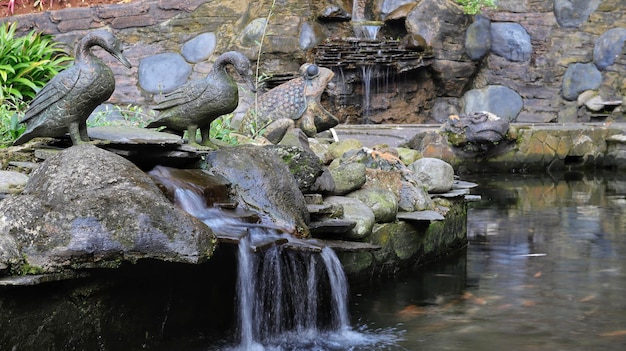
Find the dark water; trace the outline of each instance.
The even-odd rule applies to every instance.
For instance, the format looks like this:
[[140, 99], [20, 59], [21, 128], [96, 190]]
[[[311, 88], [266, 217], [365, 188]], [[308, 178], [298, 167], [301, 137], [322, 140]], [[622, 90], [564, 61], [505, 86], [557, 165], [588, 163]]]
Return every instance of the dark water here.
[[482, 195], [482, 200], [470, 204], [468, 216], [469, 248], [450, 259], [421, 269], [394, 280], [368, 287], [353, 287], [350, 305], [354, 325], [363, 325], [369, 330], [392, 328], [403, 340], [379, 349], [388, 350], [624, 350], [626, 346], [626, 215], [626, 180], [621, 182], [619, 175], [579, 176], [574, 180], [556, 180], [546, 177], [500, 176], [496, 179], [470, 179], [481, 185], [473, 192]]

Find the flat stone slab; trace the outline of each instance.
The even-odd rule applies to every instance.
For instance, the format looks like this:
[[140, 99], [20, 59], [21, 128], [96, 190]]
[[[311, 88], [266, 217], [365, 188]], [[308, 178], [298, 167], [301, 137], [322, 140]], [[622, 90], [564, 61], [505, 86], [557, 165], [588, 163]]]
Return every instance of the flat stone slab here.
[[89, 128], [88, 131], [90, 138], [109, 141], [118, 144], [151, 144], [164, 145], [166, 144], [183, 145], [183, 139], [175, 134], [160, 132], [154, 130], [129, 126], [103, 126], [101, 127], [97, 127]]
[[350, 230], [356, 226], [356, 221], [340, 219], [329, 219], [324, 221], [313, 222], [309, 224], [309, 228], [312, 234], [339, 234], [344, 233]]
[[470, 189], [478, 186], [478, 184], [472, 182], [459, 180], [455, 180], [453, 183], [453, 189]]
[[460, 188], [458, 189], [454, 189], [445, 193], [441, 193], [431, 194], [431, 195], [436, 197], [451, 198], [460, 197], [465, 196], [469, 194], [469, 189], [466, 189]]
[[369, 251], [374, 251], [382, 249], [380, 246], [362, 242], [347, 241], [337, 240], [321, 240], [322, 243], [336, 251], [346, 252]]
[[445, 219], [443, 215], [438, 212], [430, 210], [424, 210], [426, 211], [402, 212], [398, 212], [397, 219], [401, 220], [410, 221], [440, 221]]
[[90, 276], [85, 272], [77, 272], [69, 271], [67, 272], [46, 274], [15, 276], [6, 277], [0, 278], [0, 286], [8, 287], [9, 286], [32, 286], [50, 282], [82, 278]]

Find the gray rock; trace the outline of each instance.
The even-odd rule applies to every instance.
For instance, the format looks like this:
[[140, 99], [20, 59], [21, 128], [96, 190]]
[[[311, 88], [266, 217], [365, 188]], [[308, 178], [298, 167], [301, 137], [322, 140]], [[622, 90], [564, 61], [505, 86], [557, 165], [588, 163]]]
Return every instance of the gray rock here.
[[316, 180], [323, 172], [321, 161], [316, 155], [309, 150], [306, 150], [298, 146], [269, 145], [264, 147], [273, 152], [282, 159], [289, 169], [289, 170], [296, 181], [301, 191], [306, 192], [312, 187]]
[[480, 112], [485, 111], [490, 112], [500, 117], [513, 122], [523, 107], [523, 101], [519, 94], [513, 90], [507, 87], [498, 85], [491, 85], [481, 89], [473, 89], [467, 92], [463, 97], [465, 106], [464, 111], [465, 114], [470, 114], [474, 112]]
[[366, 167], [364, 164], [353, 162], [346, 162], [348, 163], [343, 163], [336, 167], [328, 169], [332, 177], [335, 187], [331, 193], [335, 195], [342, 195], [361, 188], [366, 181]]
[[381, 5], [380, 6], [380, 18], [384, 19], [390, 14], [402, 7], [409, 4], [414, 4], [416, 0], [383, 0]]
[[614, 64], [616, 58], [623, 50], [626, 39], [626, 28], [612, 28], [605, 32], [596, 40], [593, 53], [593, 61], [598, 69], [602, 70]]
[[324, 41], [325, 37], [323, 30], [318, 23], [310, 23], [306, 22], [302, 24], [300, 31], [299, 43], [300, 49], [304, 50], [308, 50], [314, 48], [319, 44]]
[[[443, 38], [450, 37], [458, 37], [461, 43], [469, 17], [464, 15], [460, 7], [451, 1], [429, 0], [422, 0], [414, 7], [406, 18], [405, 25], [409, 34], [417, 34], [423, 37], [429, 45], [433, 46], [437, 58], [438, 53], [442, 53], [444, 42]], [[451, 41], [447, 40], [448, 45], [447, 50], [456, 50], [449, 45]], [[453, 59], [454, 52], [450, 52], [448, 58]], [[463, 50], [463, 46], [459, 46], [459, 49]]]
[[227, 179], [231, 184], [235, 199], [241, 207], [258, 213], [275, 225], [296, 236], [305, 237], [309, 236], [308, 224], [310, 219], [305, 200], [303, 195], [285, 163], [274, 153], [268, 149], [244, 145], [234, 147], [224, 148], [207, 154], [205, 161], [201, 164], [201, 168], [206, 169], [210, 174], [219, 175]]
[[465, 39], [465, 44], [466, 54], [473, 60], [479, 60], [485, 56], [491, 49], [491, 23], [488, 18], [479, 15], [471, 25], [467, 28]]
[[461, 99], [457, 98], [445, 97], [440, 97], [436, 99], [436, 100], [432, 109], [432, 116], [437, 122], [442, 123], [446, 121], [450, 115], [458, 115], [462, 109], [459, 105], [460, 105]]
[[249, 23], [244, 29], [241, 35], [241, 44], [248, 47], [252, 47], [257, 46], [260, 41], [266, 26], [267, 21], [266, 18], [256, 18]]
[[434, 208], [435, 205], [425, 188], [413, 180], [411, 181], [402, 181], [402, 187], [400, 193], [400, 198], [398, 204], [399, 211], [404, 211], [409, 212], [426, 210]]
[[351, 18], [351, 14], [344, 9], [340, 7], [335, 5], [331, 5], [324, 8], [318, 16], [319, 19], [327, 21], [335, 21], [340, 22], [349, 21]]
[[181, 52], [183, 56], [188, 62], [195, 63], [206, 60], [210, 57], [214, 50], [217, 42], [216, 35], [212, 32], [208, 32], [200, 34], [186, 42], [183, 46]]
[[0, 170], [0, 197], [2, 193], [11, 193], [16, 191], [19, 189], [23, 188], [26, 184], [28, 180], [28, 176], [22, 173], [11, 171], [6, 171]]
[[589, 15], [594, 12], [602, 1], [600, 0], [554, 0], [554, 12], [557, 22], [563, 27], [574, 28], [587, 21]]
[[191, 72], [191, 65], [186, 62], [182, 56], [176, 53], [162, 53], [144, 58], [140, 62], [138, 72], [138, 79], [140, 87], [146, 91], [154, 94], [170, 92], [186, 82]]
[[491, 23], [491, 51], [497, 55], [501, 56], [510, 61], [520, 62], [529, 60], [531, 56], [532, 50], [531, 40], [530, 36], [522, 26], [516, 23]]
[[316, 180], [314, 184], [310, 190], [314, 192], [327, 193], [333, 193], [335, 189], [335, 185], [333, 177], [329, 170], [326, 168], [320, 176]]
[[356, 222], [355, 227], [343, 234], [346, 239], [354, 239], [358, 240], [366, 238], [371, 235], [375, 222], [375, 217], [374, 213], [370, 208], [358, 199], [339, 196], [329, 196], [323, 200], [327, 203], [343, 206], [343, 219]]
[[50, 272], [70, 268], [115, 267], [122, 262], [149, 258], [172, 262], [199, 263], [211, 256], [216, 242], [215, 236], [206, 225], [174, 206], [157, 187], [151, 178], [130, 162], [123, 158], [89, 144], [85, 144], [70, 148], [47, 160], [32, 173], [22, 195], [9, 197], [0, 202], [0, 229], [2, 257], [10, 256], [14, 256], [14, 249], [8, 243], [15, 242], [23, 258], [18, 264], [25, 264], [43, 272]]
[[332, 144], [328, 147], [328, 151], [331, 155], [333, 159], [341, 157], [348, 151], [358, 149], [362, 147], [362, 142], [357, 139], [344, 139]]
[[593, 63], [575, 63], [568, 67], [563, 77], [562, 86], [562, 96], [567, 100], [573, 101], [578, 98], [579, 94], [587, 90], [594, 90], [598, 89], [602, 82], [602, 77], [601, 73]]
[[369, 188], [365, 189], [359, 189], [347, 195], [347, 197], [358, 199], [369, 207], [373, 212], [375, 216], [375, 221], [378, 223], [392, 222], [396, 219], [396, 215], [398, 211], [398, 201], [394, 193], [388, 190], [377, 188]]
[[437, 193], [441, 193], [449, 191], [452, 187], [454, 182], [454, 171], [452, 166], [446, 162], [442, 160], [434, 158], [422, 158], [409, 165], [408, 167], [413, 173], [413, 178], [425, 186], [428, 192]]

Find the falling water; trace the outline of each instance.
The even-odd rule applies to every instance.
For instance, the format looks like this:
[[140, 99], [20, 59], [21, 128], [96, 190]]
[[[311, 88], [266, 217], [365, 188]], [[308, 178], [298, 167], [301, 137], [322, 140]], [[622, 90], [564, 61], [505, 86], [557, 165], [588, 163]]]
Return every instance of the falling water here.
[[[348, 310], [348, 289], [346, 277], [341, 264], [334, 251], [315, 239], [303, 240], [260, 225], [247, 223], [224, 210], [207, 206], [201, 190], [192, 185], [178, 182], [174, 194], [174, 200], [177, 205], [202, 221], [216, 233], [225, 233], [232, 237], [239, 237], [238, 253], [237, 305], [238, 311], [237, 344], [229, 349], [234, 351], [291, 350], [343, 350], [361, 346], [365, 350], [373, 350], [381, 346], [395, 343], [399, 338], [396, 331], [376, 331], [375, 335], [364, 330], [356, 331], [351, 328]], [[168, 172], [151, 172], [153, 176], [159, 178], [163, 183], [174, 184], [171, 179], [165, 179]], [[282, 245], [267, 246], [266, 242], [287, 242]]]
[[[354, 32], [357, 38], [361, 38], [371, 40], [375, 40], [382, 24], [375, 21], [367, 20], [365, 14], [365, 1], [353, 0], [352, 15], [352, 23]], [[369, 124], [371, 88], [373, 78], [376, 72], [374, 64], [361, 65], [361, 75], [364, 89], [363, 96], [363, 124]]]
[[[374, 339], [351, 329], [347, 301], [348, 291], [346, 277], [340, 262], [332, 249], [323, 246], [315, 240], [301, 240], [275, 230], [243, 223], [219, 209], [207, 207], [203, 198], [195, 190], [178, 188], [175, 192], [175, 201], [180, 207], [203, 221], [216, 232], [233, 232], [241, 234], [238, 249], [238, 275], [237, 286], [238, 330], [239, 344], [232, 350], [245, 350], [292, 349], [313, 350], [317, 349], [342, 350], [348, 345], [375, 343]], [[273, 246], [259, 252], [253, 252], [252, 248], [273, 237], [286, 239], [306, 250], [291, 250], [282, 245]]]

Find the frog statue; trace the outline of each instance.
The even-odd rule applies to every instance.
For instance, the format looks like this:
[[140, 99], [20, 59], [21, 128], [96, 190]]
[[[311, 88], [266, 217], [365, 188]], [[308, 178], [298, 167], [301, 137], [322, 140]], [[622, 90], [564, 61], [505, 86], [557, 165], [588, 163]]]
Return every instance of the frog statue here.
[[283, 137], [288, 130], [299, 127], [308, 137], [313, 137], [319, 132], [330, 129], [340, 122], [319, 103], [321, 95], [332, 78], [335, 74], [329, 69], [312, 64], [305, 63], [300, 68], [300, 76], [282, 84], [270, 90], [259, 97], [257, 102], [248, 109], [239, 126], [239, 133], [249, 136], [259, 134], [276, 145]]

